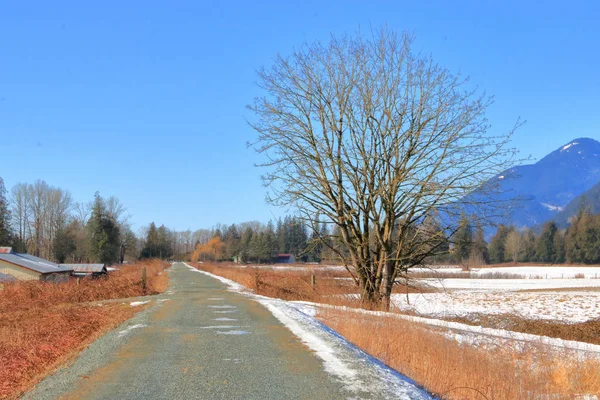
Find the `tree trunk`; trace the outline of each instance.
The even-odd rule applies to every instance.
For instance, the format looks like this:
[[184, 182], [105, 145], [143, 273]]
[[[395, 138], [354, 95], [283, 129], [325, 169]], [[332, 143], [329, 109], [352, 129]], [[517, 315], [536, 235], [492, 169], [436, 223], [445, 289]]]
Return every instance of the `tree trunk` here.
[[382, 286], [381, 301], [381, 306], [382, 310], [386, 311], [390, 311], [391, 297], [394, 280], [394, 275], [393, 270], [394, 266], [392, 261], [387, 261], [385, 266], [384, 281]]

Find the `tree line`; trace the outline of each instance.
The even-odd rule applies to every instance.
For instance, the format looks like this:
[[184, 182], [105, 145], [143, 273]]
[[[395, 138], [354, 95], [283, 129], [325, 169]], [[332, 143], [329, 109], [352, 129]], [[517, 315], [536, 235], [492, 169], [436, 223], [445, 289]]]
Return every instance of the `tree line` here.
[[485, 240], [483, 230], [480, 225], [473, 225], [464, 215], [459, 228], [456, 234], [453, 250], [449, 257], [459, 263], [471, 265], [486, 264], [496, 264], [510, 262], [532, 262], [557, 264], [566, 263], [600, 264], [600, 214], [593, 215], [587, 207], [582, 206], [576, 215], [571, 218], [569, 226], [565, 229], [560, 229], [554, 221], [547, 221], [538, 233], [532, 229], [517, 230], [514, 226], [500, 225], [488, 244]]
[[247, 262], [266, 263], [272, 262], [278, 254], [293, 254], [298, 261], [309, 262], [319, 262], [326, 258], [331, 256], [323, 245], [316, 240], [318, 236], [327, 237], [331, 236], [325, 223], [320, 224], [316, 231], [307, 227], [297, 216], [286, 216], [274, 222], [270, 221], [266, 224], [255, 221], [238, 224], [224, 225], [219, 224], [213, 229], [209, 240], [197, 243], [191, 256], [192, 261], [205, 260], [232, 260], [245, 263]]
[[[314, 243], [317, 236], [296, 217], [289, 216], [266, 224], [256, 221], [228, 225], [218, 224], [211, 229], [176, 231], [154, 222], [134, 233], [129, 223], [130, 217], [125, 207], [115, 195], [104, 199], [98, 192], [90, 203], [75, 202], [68, 190], [52, 186], [41, 180], [32, 183], [18, 183], [10, 191], [6, 189], [0, 177], [0, 246], [12, 246], [16, 252], [27, 253], [61, 263], [79, 263], [98, 262], [111, 264], [139, 258], [163, 258], [219, 260], [237, 260], [241, 262], [271, 262], [277, 254], [286, 253], [292, 254], [302, 261], [319, 262], [326, 252], [321, 244]], [[321, 236], [330, 234], [323, 223], [319, 228]]]
[[42, 180], [31, 183], [17, 183], [9, 192], [0, 176], [0, 246], [10, 246], [17, 252], [30, 254], [60, 263], [85, 263], [94, 262], [112, 264], [145, 257], [160, 257], [167, 258], [177, 253], [185, 253], [193, 248], [193, 240], [201, 241], [210, 238], [210, 230], [176, 232], [168, 229], [163, 225], [157, 228], [154, 221], [137, 235], [131, 230], [127, 209], [115, 195], [104, 199], [99, 193], [95, 194], [93, 200], [87, 203], [75, 202], [69, 191], [49, 184]]

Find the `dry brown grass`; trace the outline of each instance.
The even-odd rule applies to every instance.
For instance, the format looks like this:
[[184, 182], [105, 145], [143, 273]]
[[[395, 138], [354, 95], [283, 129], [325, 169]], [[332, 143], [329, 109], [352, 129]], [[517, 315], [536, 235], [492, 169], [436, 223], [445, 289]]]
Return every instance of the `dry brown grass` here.
[[[304, 270], [283, 271], [249, 267], [241, 268], [230, 264], [220, 263], [205, 263], [203, 264], [193, 264], [195, 267], [226, 278], [236, 282], [248, 288], [261, 295], [288, 300], [297, 300], [319, 302], [331, 304], [343, 304], [350, 305], [353, 301], [349, 299], [345, 295], [357, 293], [357, 289], [351, 280], [338, 278], [349, 278], [349, 273], [341, 271], [321, 270], [308, 267]], [[315, 275], [315, 285], [312, 284], [312, 275]]]
[[[191, 264], [195, 267], [226, 278], [236, 282], [252, 290], [256, 293], [265, 296], [287, 300], [297, 300], [336, 305], [343, 305], [353, 307], [362, 307], [358, 297], [359, 289], [350, 278], [348, 271], [319, 269], [307, 266], [301, 270], [273, 270], [261, 268], [246, 267], [242, 268], [230, 263], [211, 263]], [[397, 286], [394, 291], [398, 293], [432, 291], [433, 289], [420, 288], [409, 286]], [[312, 282], [313, 274], [315, 278], [314, 286]]]
[[[158, 260], [150, 260], [122, 267], [119, 271], [112, 272], [107, 279], [82, 279], [60, 284], [41, 282], [18, 282], [6, 284], [0, 292], [0, 398], [14, 398], [32, 385], [63, 362], [76, 354], [103, 333], [129, 318], [143, 308], [117, 304], [106, 304], [102, 306], [83, 304], [87, 302], [108, 299], [122, 298], [159, 293], [165, 290], [168, 284], [168, 277], [164, 271], [168, 264]], [[146, 289], [142, 286], [141, 271], [144, 266], [147, 272]]]
[[521, 352], [508, 348], [485, 349], [459, 343], [420, 325], [388, 316], [370, 316], [350, 310], [335, 310], [327, 309], [318, 316], [322, 321], [362, 349], [403, 374], [410, 377], [442, 398], [451, 399], [489, 399], [500, 400], [553, 398], [558, 399], [572, 399], [579, 395], [600, 393], [600, 363], [598, 359], [585, 358], [579, 359], [572, 353], [557, 354], [533, 346]]
[[444, 318], [445, 320], [463, 323], [471, 325], [488, 327], [489, 328], [502, 329], [535, 335], [596, 344], [600, 345], [600, 319], [591, 320], [583, 322], [573, 323], [565, 323], [558, 321], [549, 320], [529, 319], [523, 318], [515, 315], [499, 314], [495, 315], [477, 314], [471, 314], [468, 318], [462, 317]]

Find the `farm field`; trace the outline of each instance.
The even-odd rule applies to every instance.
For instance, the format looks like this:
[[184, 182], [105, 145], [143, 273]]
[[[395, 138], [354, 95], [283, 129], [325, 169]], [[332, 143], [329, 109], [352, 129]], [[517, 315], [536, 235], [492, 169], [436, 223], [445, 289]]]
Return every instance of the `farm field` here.
[[[520, 266], [510, 267], [482, 268], [468, 272], [470, 277], [466, 277], [460, 268], [423, 268], [412, 272], [418, 275], [433, 276], [438, 275], [444, 278], [416, 278], [423, 287], [440, 289], [437, 293], [413, 293], [406, 295], [393, 295], [393, 303], [396, 310], [422, 316], [445, 319], [458, 317], [478, 321], [482, 315], [507, 315], [524, 319], [553, 321], [565, 323], [577, 323], [600, 319], [600, 279], [595, 279], [600, 271], [599, 267], [545, 266]], [[462, 277], [458, 278], [448, 278], [454, 274]]]

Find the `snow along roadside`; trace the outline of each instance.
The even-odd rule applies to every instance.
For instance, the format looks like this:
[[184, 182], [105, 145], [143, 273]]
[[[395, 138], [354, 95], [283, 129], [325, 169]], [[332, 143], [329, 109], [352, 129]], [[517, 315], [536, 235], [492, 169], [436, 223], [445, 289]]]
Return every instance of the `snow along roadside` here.
[[[288, 303], [316, 308], [317, 307], [337, 309], [366, 314], [371, 315], [392, 317], [430, 326], [440, 328], [445, 328], [459, 333], [454, 336], [456, 340], [464, 342], [475, 341], [469, 338], [460, 337], [461, 332], [469, 336], [477, 336], [496, 337], [502, 339], [525, 343], [540, 344], [561, 349], [573, 350], [593, 353], [600, 356], [600, 345], [549, 337], [491, 328], [487, 328], [480, 326], [474, 326], [461, 323], [429, 318], [412, 316], [401, 314], [383, 312], [335, 306], [325, 304], [299, 301], [286, 302]], [[247, 293], [249, 289], [233, 281], [204, 271], [200, 271], [186, 264], [189, 268], [206, 274], [219, 280], [237, 292], [242, 293]], [[273, 300], [265, 296], [252, 295], [267, 299]], [[309, 312], [305, 307], [302, 311], [306, 313]], [[314, 310], [310, 312], [314, 314]]]
[[421, 388], [413, 381], [375, 359], [350, 343], [340, 335], [317, 320], [314, 316], [303, 312], [303, 305], [282, 300], [269, 298], [251, 293], [244, 286], [225, 278], [191, 267], [188, 263], [183, 263], [191, 270], [219, 280], [228, 286], [230, 291], [236, 292], [247, 296], [260, 303], [308, 347], [322, 360], [325, 371], [338, 379], [352, 395], [361, 398], [394, 399], [435, 399]]

